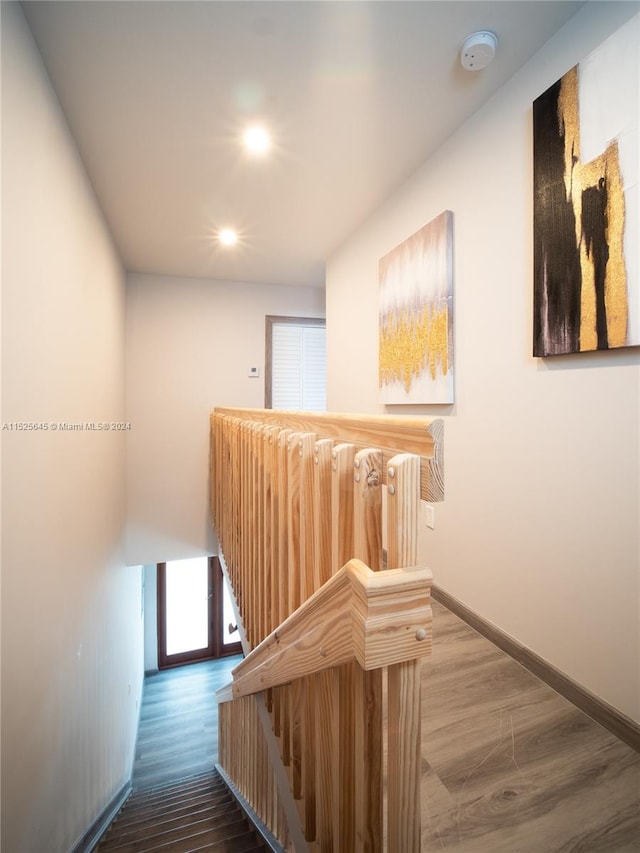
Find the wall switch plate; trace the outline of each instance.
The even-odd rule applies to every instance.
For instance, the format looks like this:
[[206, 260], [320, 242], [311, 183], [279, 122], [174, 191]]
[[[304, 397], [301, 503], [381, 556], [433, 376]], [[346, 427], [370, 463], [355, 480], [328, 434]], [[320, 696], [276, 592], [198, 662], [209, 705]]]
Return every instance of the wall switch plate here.
[[248, 370], [248, 377], [251, 378], [258, 378], [260, 375], [260, 371], [259, 367], [249, 367]]
[[426, 524], [428, 528], [433, 529], [435, 528], [435, 508], [430, 505], [426, 505]]

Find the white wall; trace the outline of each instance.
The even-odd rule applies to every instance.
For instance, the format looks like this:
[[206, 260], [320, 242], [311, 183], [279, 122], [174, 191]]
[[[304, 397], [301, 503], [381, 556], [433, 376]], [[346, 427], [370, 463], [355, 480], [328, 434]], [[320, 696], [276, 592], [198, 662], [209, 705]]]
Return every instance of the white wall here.
[[638, 349], [544, 360], [532, 358], [532, 101], [635, 12], [638, 4], [589, 4], [585, 7], [330, 258], [327, 270], [328, 386], [330, 410], [378, 412], [377, 385], [377, 260], [445, 209], [454, 211], [456, 405], [417, 408], [412, 411], [445, 418], [446, 501], [436, 508], [436, 529], [422, 531], [421, 559], [433, 568], [435, 583], [633, 719], [640, 722], [639, 549], [640, 354]]
[[[125, 436], [120, 432], [50, 431], [2, 431], [2, 849], [14, 853], [56, 853], [69, 850], [129, 777], [134, 752], [142, 676], [141, 569], [124, 566]], [[124, 420], [124, 277], [75, 148], [18, 3], [2, 3], [2, 362], [3, 422], [46, 423]]]
[[144, 566], [144, 665], [145, 673], [158, 672], [158, 642], [157, 619], [157, 564], [149, 564]]
[[[208, 489], [209, 413], [216, 406], [264, 407], [265, 314], [324, 317], [324, 291], [320, 289], [260, 285], [130, 274], [127, 283], [127, 401], [131, 429], [128, 442], [128, 562], [151, 563], [215, 553], [217, 548], [210, 521]], [[260, 366], [260, 379], [249, 378], [247, 374], [249, 366]]]

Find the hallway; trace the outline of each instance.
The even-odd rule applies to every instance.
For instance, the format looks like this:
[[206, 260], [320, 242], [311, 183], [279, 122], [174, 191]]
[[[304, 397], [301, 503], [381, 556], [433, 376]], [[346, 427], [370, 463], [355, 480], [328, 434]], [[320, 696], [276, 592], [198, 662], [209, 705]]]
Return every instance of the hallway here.
[[[440, 604], [433, 601], [434, 652], [422, 671], [422, 852], [449, 850], [453, 853], [564, 853], [636, 853], [640, 848], [640, 755], [597, 724]], [[133, 777], [134, 790], [139, 791], [211, 770], [217, 759], [217, 707], [213, 693], [230, 681], [230, 673], [240, 656], [162, 671], [146, 678]]]
[[231, 680], [230, 673], [242, 657], [234, 656], [165, 670], [145, 677], [132, 780], [134, 791], [144, 790], [175, 780], [211, 771], [217, 759], [217, 706], [214, 693]]

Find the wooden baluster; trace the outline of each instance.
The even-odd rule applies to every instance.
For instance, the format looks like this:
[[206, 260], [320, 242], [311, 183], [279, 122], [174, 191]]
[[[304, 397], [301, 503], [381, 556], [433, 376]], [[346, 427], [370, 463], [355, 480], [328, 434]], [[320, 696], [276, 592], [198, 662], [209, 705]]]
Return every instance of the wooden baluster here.
[[234, 548], [236, 564], [238, 591], [238, 602], [241, 616], [244, 617], [245, 600], [244, 573], [242, 562], [242, 527], [244, 516], [243, 506], [244, 496], [242, 490], [244, 472], [243, 467], [243, 458], [244, 449], [242, 439], [242, 421], [237, 421], [236, 426], [236, 459], [237, 473], [235, 485], [236, 518], [235, 529], [235, 539]]
[[[289, 614], [295, 610], [300, 600], [300, 445], [301, 433], [290, 433], [287, 442], [287, 476], [288, 558], [288, 597], [287, 610]], [[291, 762], [292, 790], [295, 799], [301, 801], [302, 795], [302, 745], [301, 741], [302, 699], [302, 686], [299, 680], [290, 685], [287, 695], [287, 708], [285, 714], [288, 720], [290, 741], [289, 748]]]
[[217, 490], [218, 490], [218, 509], [222, 520], [221, 525], [223, 532], [221, 543], [222, 550], [228, 547], [232, 527], [230, 513], [230, 502], [223, 497], [227, 494], [232, 475], [231, 464], [232, 460], [231, 447], [231, 430], [227, 418], [219, 417], [217, 420], [221, 437], [221, 464], [219, 470]]
[[250, 801], [257, 814], [259, 810], [261, 774], [260, 769], [260, 756], [258, 722], [255, 706], [255, 697], [251, 697], [250, 708], [250, 733], [252, 748], [252, 773], [249, 781]]
[[[289, 525], [288, 504], [288, 461], [289, 455], [288, 444], [291, 434], [291, 430], [281, 430], [278, 437], [278, 587], [279, 595], [278, 624], [285, 620], [289, 613], [288, 587], [289, 583], [288, 552]], [[282, 759], [285, 766], [290, 768], [291, 762], [290, 710], [290, 687], [283, 687], [278, 691], [279, 699], [279, 708], [281, 716], [281, 735]]]
[[[366, 671], [356, 664], [354, 674], [354, 716], [359, 723], [355, 730], [355, 782], [353, 790], [355, 801], [355, 843], [352, 849], [362, 851], [379, 851], [385, 849], [383, 817], [383, 756], [384, 748], [383, 669]], [[398, 853], [404, 852], [403, 848], [397, 848]]]
[[279, 427], [270, 427], [265, 430], [265, 494], [266, 506], [265, 529], [265, 552], [264, 556], [265, 572], [269, 578], [268, 611], [269, 617], [267, 627], [269, 633], [279, 625], [278, 617], [277, 550], [277, 528], [278, 518], [277, 514], [278, 498], [277, 438], [279, 431]]
[[[288, 521], [288, 612], [292, 613], [300, 604], [300, 481], [301, 475], [300, 444], [302, 433], [292, 433], [287, 441], [288, 457], [288, 492], [287, 499]], [[302, 800], [302, 737], [303, 691], [301, 679], [292, 683], [288, 692], [288, 713], [290, 729], [290, 747], [292, 778], [292, 791], [295, 800]]]
[[258, 811], [259, 801], [260, 769], [260, 755], [258, 739], [258, 725], [259, 725], [255, 711], [255, 697], [249, 697], [250, 701], [249, 706], [249, 735], [251, 747], [251, 768], [250, 775], [247, 781], [247, 789], [249, 793], [249, 801], [256, 812]]
[[[382, 849], [384, 838], [383, 815], [383, 757], [384, 751], [383, 670], [363, 671], [358, 665], [354, 665], [355, 767], [355, 849], [369, 851]], [[356, 453], [354, 461], [354, 556], [362, 560], [374, 571], [381, 570], [382, 563], [382, 452], [368, 447]]]
[[333, 449], [331, 455], [332, 478], [331, 489], [331, 514], [332, 518], [331, 537], [331, 574], [333, 575], [354, 556], [353, 525], [354, 466], [355, 448], [353, 444], [338, 444]]
[[333, 680], [332, 689], [334, 714], [337, 724], [334, 728], [332, 742], [334, 791], [332, 799], [334, 812], [333, 833], [337, 840], [336, 849], [344, 853], [355, 850], [355, 800], [356, 796], [355, 743], [357, 727], [367, 727], [362, 717], [356, 722], [356, 708], [354, 697], [357, 663], [349, 663], [331, 670]]
[[317, 437], [311, 433], [306, 433], [301, 436], [299, 445], [300, 481], [300, 598], [297, 607], [315, 592], [313, 563], [314, 559], [314, 532], [316, 513], [314, 501], [314, 449]]
[[290, 613], [288, 596], [289, 578], [288, 555], [289, 524], [288, 505], [289, 501], [288, 492], [288, 445], [289, 439], [292, 434], [290, 430], [281, 430], [278, 439], [278, 536], [277, 563], [279, 579], [278, 583], [279, 595], [278, 624], [285, 620]]
[[226, 752], [229, 734], [226, 724], [227, 709], [225, 706], [230, 703], [220, 703], [218, 707], [218, 758], [220, 765], [224, 768], [228, 767]]
[[232, 507], [232, 525], [229, 556], [229, 567], [239, 609], [242, 613], [242, 593], [238, 568], [238, 531], [239, 525], [240, 479], [239, 423], [234, 420], [231, 424], [232, 456], [232, 477], [231, 492], [229, 496]]
[[300, 680], [302, 691], [302, 708], [303, 712], [302, 723], [302, 790], [304, 805], [304, 828], [306, 841], [313, 841], [316, 837], [316, 751], [316, 705], [315, 680], [312, 676]]
[[379, 450], [368, 448], [357, 452], [354, 461], [354, 478], [355, 482], [354, 501], [354, 556], [360, 559], [374, 571], [381, 570], [383, 562], [382, 553], [382, 454]]
[[398, 454], [390, 459], [387, 468], [387, 565], [389, 569], [413, 566], [417, 564], [418, 525], [420, 502], [420, 457], [412, 454]]
[[219, 417], [212, 414], [210, 417], [210, 443], [209, 456], [210, 470], [209, 474], [210, 480], [210, 508], [212, 520], [218, 541], [220, 543], [224, 534], [221, 532], [223, 527], [221, 513], [221, 507], [218, 499], [222, 474], [220, 460], [222, 457], [221, 450], [222, 436], [220, 431], [221, 421]]
[[[270, 587], [269, 604], [270, 614], [269, 631], [274, 630], [279, 623], [279, 597], [278, 552], [278, 440], [280, 429], [276, 426], [272, 426], [266, 430], [267, 442], [267, 453], [268, 461], [266, 473], [269, 504], [269, 516], [267, 554], [266, 561], [269, 567]], [[277, 691], [269, 691], [266, 699], [268, 708], [272, 715], [272, 723], [275, 735], [279, 738], [280, 732], [280, 707]]]
[[[288, 440], [288, 564], [289, 575], [288, 596], [288, 613], [292, 613], [302, 602], [302, 547], [301, 498], [303, 474], [302, 446], [304, 436], [300, 433], [292, 433]], [[290, 727], [290, 741], [292, 793], [297, 801], [303, 826], [305, 822], [303, 795], [304, 778], [303, 773], [304, 703], [304, 687], [302, 679], [297, 679], [290, 686], [288, 692], [288, 715]]]
[[232, 459], [233, 461], [231, 442], [232, 435], [228, 419], [218, 415], [217, 420], [220, 430], [222, 445], [222, 460], [217, 487], [218, 493], [218, 506], [221, 514], [223, 534], [221, 544], [222, 550], [228, 549], [231, 536], [232, 524], [230, 508], [230, 501], [223, 499], [232, 480]]
[[[276, 425], [265, 428], [265, 497], [266, 505], [265, 528], [265, 549], [264, 560], [267, 579], [267, 593], [265, 597], [267, 605], [267, 632], [274, 630], [278, 624], [278, 600], [277, 553], [277, 496], [278, 492], [277, 483], [277, 440], [279, 429]], [[267, 709], [272, 716], [272, 728], [277, 738], [280, 734], [280, 709], [277, 691], [271, 689], [265, 692], [265, 701]], [[274, 826], [275, 814], [270, 817], [269, 825]]]
[[241, 440], [241, 423], [237, 419], [234, 424], [234, 479], [233, 490], [234, 522], [232, 554], [234, 563], [235, 583], [240, 614], [241, 614], [244, 606], [244, 595], [242, 587], [241, 560], [241, 553], [240, 549], [242, 516], [241, 510], [242, 493], [241, 489], [242, 485], [241, 474], [242, 469]]
[[237, 750], [234, 761], [238, 788], [242, 791], [244, 790], [245, 776], [244, 764], [247, 758], [247, 745], [245, 731], [245, 722], [244, 718], [246, 703], [246, 699], [243, 699], [234, 710], [237, 717], [237, 735], [239, 739], [237, 743], [243, 744], [245, 748]]
[[245, 446], [244, 450], [245, 466], [245, 476], [244, 485], [245, 491], [243, 531], [244, 550], [245, 582], [247, 589], [247, 611], [244, 621], [252, 649], [258, 645], [257, 612], [256, 602], [258, 591], [253, 579], [253, 552], [255, 544], [255, 534], [253, 514], [253, 507], [255, 492], [255, 457], [252, 451], [253, 425], [251, 421], [246, 421], [244, 434]]
[[[332, 688], [334, 713], [337, 720], [332, 739], [333, 789], [332, 793], [333, 833], [339, 845], [337, 849], [346, 853], [355, 849], [355, 815], [354, 811], [355, 757], [354, 745], [356, 724], [353, 697], [355, 673], [355, 664], [351, 663], [332, 670]], [[354, 498], [354, 469], [355, 445], [342, 443], [335, 446], [331, 454], [332, 479], [331, 484], [331, 571], [333, 575], [354, 556], [353, 514]]]
[[[264, 532], [263, 569], [265, 588], [264, 596], [265, 608], [265, 635], [271, 632], [279, 624], [276, 620], [277, 612], [277, 579], [275, 573], [274, 552], [274, 538], [277, 528], [277, 523], [274, 519], [277, 489], [277, 484], [275, 479], [277, 475], [277, 465], [275, 453], [278, 427], [266, 427], [263, 434], [264, 450], [264, 476], [263, 480], [264, 494]], [[273, 690], [268, 690], [265, 695], [265, 699], [268, 711], [273, 714], [274, 709]]]
[[256, 591], [255, 611], [256, 625], [256, 642], [260, 643], [269, 632], [267, 628], [269, 584], [269, 577], [264, 565], [265, 516], [264, 475], [265, 462], [264, 457], [264, 424], [256, 424], [252, 434], [255, 472], [254, 485], [253, 519], [254, 537], [253, 560], [253, 581]]
[[315, 753], [316, 795], [316, 836], [320, 850], [329, 853], [334, 849], [335, 828], [337, 813], [337, 782], [339, 778], [339, 744], [335, 742], [339, 721], [336, 700], [337, 694], [334, 690], [335, 675], [330, 669], [313, 677], [312, 694], [316, 710], [315, 742], [312, 747]]
[[[419, 659], [390, 667], [388, 675], [388, 745], [387, 780], [388, 850], [402, 850], [408, 853], [419, 853], [421, 832], [421, 804], [420, 799], [421, 713], [420, 702], [421, 680], [421, 662]], [[398, 454], [389, 460], [387, 474], [388, 568], [395, 568], [416, 565], [420, 498], [420, 457], [410, 454]]]
[[249, 473], [249, 490], [248, 513], [246, 520], [247, 552], [247, 564], [249, 583], [249, 587], [251, 591], [251, 608], [247, 616], [247, 623], [251, 625], [252, 648], [260, 643], [260, 620], [259, 616], [260, 600], [260, 589], [257, 582], [255, 559], [256, 546], [259, 533], [259, 521], [257, 513], [258, 499], [256, 440], [257, 423], [249, 422], [247, 434], [247, 446]]
[[388, 667], [388, 718], [387, 735], [388, 739], [387, 784], [388, 849], [415, 853], [419, 853], [421, 841], [421, 800], [420, 796], [421, 774], [421, 660], [417, 659]]
[[[316, 836], [320, 851], [330, 853], [334, 848], [334, 826], [336, 822], [338, 766], [339, 762], [338, 744], [334, 742], [338, 722], [336, 696], [334, 689], [334, 675], [330, 670], [317, 675], [313, 681], [313, 693], [317, 712], [316, 717], [315, 743], [316, 775]], [[320, 588], [331, 576], [331, 495], [332, 485], [331, 454], [334, 443], [329, 438], [315, 442], [314, 450], [314, 509], [315, 516], [313, 557], [314, 577], [314, 591]]]
[[264, 815], [262, 819], [265, 824], [270, 827], [274, 827], [275, 821], [273, 808], [274, 782], [273, 774], [265, 744], [264, 748], [265, 754], [264, 786], [265, 790]]
[[213, 414], [210, 418], [209, 468], [209, 481], [210, 485], [209, 504], [210, 512], [213, 523], [217, 531], [218, 538], [220, 541], [220, 531], [221, 521], [218, 510], [217, 497], [219, 493], [219, 485], [218, 478], [220, 469], [217, 463], [217, 457], [220, 447], [220, 440], [216, 431], [217, 419]]
[[[289, 697], [289, 711], [291, 743], [290, 747], [292, 778], [292, 791], [294, 799], [301, 801], [303, 793], [302, 786], [302, 730], [303, 708], [303, 679], [296, 679], [290, 684]], [[301, 816], [304, 822], [304, 812], [302, 811]]]
[[240, 752], [240, 764], [239, 779], [242, 787], [240, 789], [245, 795], [247, 792], [247, 781], [250, 776], [251, 770], [250, 761], [251, 763], [251, 748], [248, 717], [250, 697], [245, 697], [239, 710], [241, 715], [241, 740], [240, 742], [244, 744], [244, 748]]
[[223, 489], [223, 484], [228, 481], [229, 476], [228, 453], [227, 449], [228, 438], [225, 419], [219, 416], [214, 416], [214, 469], [212, 482], [214, 483], [214, 514], [217, 537], [222, 549], [224, 544], [228, 537], [228, 530], [227, 505], [222, 499]]
[[237, 538], [236, 549], [238, 580], [238, 588], [241, 604], [240, 613], [246, 630], [246, 611], [248, 592], [245, 586], [244, 539], [245, 502], [246, 498], [245, 479], [245, 461], [244, 422], [238, 421], [238, 480], [237, 484], [238, 500]]
[[256, 586], [255, 578], [254, 557], [256, 541], [256, 526], [257, 519], [255, 515], [256, 489], [256, 458], [254, 450], [254, 439], [256, 424], [248, 421], [247, 434], [248, 496], [246, 507], [245, 527], [248, 588], [250, 592], [250, 605], [246, 618], [246, 624], [250, 626], [252, 648], [259, 644], [259, 631], [258, 608], [259, 590]]
[[247, 493], [245, 523], [246, 572], [249, 595], [249, 606], [247, 612], [245, 625], [250, 626], [251, 648], [255, 647], [259, 641], [257, 612], [259, 592], [254, 579], [254, 554], [256, 542], [254, 508], [256, 489], [256, 459], [253, 450], [253, 438], [256, 425], [249, 421], [246, 429]]
[[225, 450], [226, 454], [225, 462], [228, 473], [228, 479], [223, 482], [221, 489], [220, 502], [224, 504], [224, 513], [226, 533], [226, 543], [224, 548], [228, 549], [233, 559], [234, 553], [235, 514], [235, 505], [233, 497], [235, 486], [235, 464], [236, 460], [235, 449], [235, 432], [232, 419], [224, 417]]
[[255, 793], [256, 812], [263, 822], [266, 817], [266, 787], [267, 783], [265, 762], [266, 758], [263, 746], [263, 741], [260, 722], [255, 711], [255, 700], [254, 705], [253, 724], [255, 728], [256, 744], [257, 767], [254, 785]]
[[301, 603], [300, 506], [301, 462], [301, 449], [302, 433], [292, 433], [288, 439], [288, 493], [287, 497], [288, 517], [288, 615], [292, 613]]
[[331, 454], [333, 447], [333, 442], [329, 438], [315, 442], [314, 450], [313, 486], [314, 500], [314, 518], [315, 516], [313, 551], [313, 591], [319, 589], [331, 576], [331, 495], [332, 487]]
[[[300, 436], [298, 457], [299, 461], [299, 501], [300, 549], [299, 553], [300, 597], [296, 607], [303, 603], [314, 592], [314, 526], [316, 514], [314, 502], [314, 451], [316, 436], [311, 433], [305, 433]], [[301, 725], [301, 765], [302, 797], [304, 801], [304, 818], [305, 836], [308, 841], [314, 840], [316, 832], [315, 727], [315, 706], [312, 680], [305, 678], [300, 681], [299, 687], [293, 687], [301, 690], [300, 705], [302, 714]]]
[[[334, 679], [331, 671], [320, 673], [316, 678], [314, 686], [317, 712], [315, 738], [316, 776], [316, 834], [320, 850], [328, 852], [333, 850], [335, 814], [337, 792], [336, 783], [339, 777], [334, 746], [334, 733], [338, 724], [337, 707], [334, 701]], [[332, 486], [331, 455], [334, 441], [327, 439], [316, 442], [314, 449], [314, 494], [315, 516], [314, 539], [314, 591], [320, 588], [331, 576], [331, 490]]]

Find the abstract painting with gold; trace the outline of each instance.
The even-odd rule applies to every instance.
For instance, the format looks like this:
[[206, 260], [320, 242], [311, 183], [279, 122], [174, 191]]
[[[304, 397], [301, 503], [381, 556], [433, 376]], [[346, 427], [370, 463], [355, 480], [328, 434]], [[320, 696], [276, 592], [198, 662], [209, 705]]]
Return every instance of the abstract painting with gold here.
[[388, 404], [411, 404], [452, 403], [454, 398], [453, 349], [453, 213], [445, 211], [382, 258], [379, 263], [379, 380], [381, 402]]
[[618, 348], [640, 344], [640, 293], [638, 250], [640, 229], [638, 176], [639, 146], [640, 14], [635, 17], [533, 102], [534, 162], [534, 357]]

